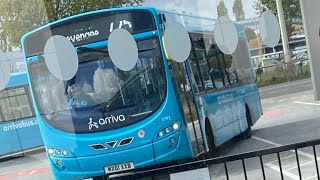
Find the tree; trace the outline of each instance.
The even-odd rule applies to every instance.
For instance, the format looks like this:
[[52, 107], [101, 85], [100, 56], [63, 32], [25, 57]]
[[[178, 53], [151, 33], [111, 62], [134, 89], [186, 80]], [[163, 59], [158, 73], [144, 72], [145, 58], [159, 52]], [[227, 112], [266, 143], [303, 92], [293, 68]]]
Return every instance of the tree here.
[[2, 0], [0, 4], [0, 46], [1, 50], [6, 51], [11, 51], [11, 49], [20, 45], [20, 40], [23, 34], [42, 25], [47, 22], [46, 19], [46, 15], [45, 10], [43, 6], [42, 0], [30, 0], [26, 1], [16, 0]]
[[48, 18], [49, 22], [57, 20], [66, 17], [84, 12], [102, 9], [114, 7], [120, 7], [124, 5], [127, 6], [133, 6], [138, 5], [145, 0], [98, 0], [100, 1], [94, 0], [44, 0], [48, 16]]
[[233, 9], [232, 7], [234, 15], [237, 21], [244, 20], [245, 18], [245, 13], [243, 7], [242, 1], [240, 0], [235, 0], [233, 5]]
[[101, 9], [113, 7], [118, 7], [124, 5], [136, 5], [140, 4], [144, 0], [75, 0], [29, 0], [25, 1], [17, 0], [1, 0], [0, 7], [0, 46], [1, 50], [6, 51], [11, 51], [12, 48], [20, 47], [20, 40], [22, 36], [26, 33], [43, 25], [49, 22], [57, 20], [66, 17], [88, 11]]
[[[283, 7], [284, 11], [285, 21], [286, 21], [288, 34], [290, 35], [292, 31], [293, 31], [291, 26], [293, 22], [299, 21], [297, 22], [302, 22], [302, 16], [300, 6], [300, 0], [282, 0]], [[265, 10], [269, 10], [275, 14], [276, 15], [277, 15], [277, 11], [276, 0], [261, 0], [256, 2], [255, 1], [254, 7], [259, 15]]]
[[220, 0], [219, 5], [218, 3], [217, 9], [218, 17], [225, 16], [229, 17], [228, 10], [226, 7], [225, 2], [224, 4], [224, 0]]
[[[282, 0], [283, 8], [286, 21], [292, 21], [298, 19], [302, 19], [301, 11], [300, 6], [300, 1], [298, 0]], [[256, 2], [255, 1], [254, 7], [258, 12], [258, 14], [261, 14], [264, 10], [268, 10], [272, 11], [276, 16], [277, 12], [276, 0], [261, 0]]]

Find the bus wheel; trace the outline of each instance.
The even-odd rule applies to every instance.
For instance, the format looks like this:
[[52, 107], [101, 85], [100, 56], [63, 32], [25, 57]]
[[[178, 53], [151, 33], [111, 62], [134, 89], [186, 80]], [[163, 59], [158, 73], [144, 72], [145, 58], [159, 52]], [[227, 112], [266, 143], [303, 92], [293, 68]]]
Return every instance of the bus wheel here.
[[252, 122], [252, 121], [249, 109], [246, 105], [246, 117], [248, 128], [244, 133], [243, 136], [244, 139], [248, 139], [251, 138], [252, 134], [252, 128], [251, 130]]
[[208, 119], [207, 119], [205, 123], [205, 129], [207, 142], [209, 150], [209, 154], [208, 152], [209, 158], [217, 157], [216, 156], [218, 155], [216, 147], [214, 142], [214, 138], [212, 128], [210, 123]]

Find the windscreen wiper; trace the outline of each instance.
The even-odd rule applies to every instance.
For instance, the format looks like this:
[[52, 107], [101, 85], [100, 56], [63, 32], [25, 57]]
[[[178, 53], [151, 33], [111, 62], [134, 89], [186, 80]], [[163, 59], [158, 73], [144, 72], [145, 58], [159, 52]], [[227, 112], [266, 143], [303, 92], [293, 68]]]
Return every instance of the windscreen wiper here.
[[110, 53], [106, 50], [97, 49], [93, 48], [83, 47], [78, 47], [77, 50], [81, 52], [80, 53], [92, 52], [96, 52], [101, 53], [108, 54]]
[[139, 52], [144, 52], [153, 50], [157, 49], [154, 47], [152, 48], [145, 49], [141, 49], [137, 52], [141, 53]]

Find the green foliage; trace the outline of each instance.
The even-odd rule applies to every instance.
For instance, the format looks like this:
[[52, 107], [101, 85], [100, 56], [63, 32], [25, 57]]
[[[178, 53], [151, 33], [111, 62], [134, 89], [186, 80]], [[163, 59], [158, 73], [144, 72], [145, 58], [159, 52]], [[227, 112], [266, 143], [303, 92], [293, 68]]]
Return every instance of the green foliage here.
[[225, 2], [224, 4], [224, 0], [220, 0], [220, 1], [217, 7], [218, 17], [225, 16], [229, 17], [228, 10], [226, 7]]
[[[286, 27], [288, 36], [290, 36], [293, 31], [292, 24], [293, 23], [297, 20], [300, 21], [302, 21], [302, 17], [300, 5], [300, 0], [282, 0], [283, 7], [284, 11], [284, 15], [286, 23]], [[277, 11], [276, 0], [260, 0], [260, 3], [259, 1], [255, 2], [254, 7], [258, 12], [258, 14], [260, 14], [265, 10], [269, 10], [275, 14], [276, 15], [277, 15]]]
[[[282, 0], [283, 7], [284, 11], [285, 20], [288, 22], [291, 22], [296, 19], [302, 19], [301, 11], [300, 6], [300, 0]], [[277, 11], [276, 0], [262, 0], [255, 2], [254, 8], [258, 11], [258, 14], [261, 14], [263, 11], [263, 9], [267, 9], [271, 11], [276, 15], [277, 15]]]
[[114, 7], [139, 5], [143, 0], [27, 0], [23, 1], [19, 0], [1, 0], [0, 7], [0, 49], [4, 51], [10, 51], [14, 48], [20, 47], [20, 39], [24, 34], [45, 24], [66, 17], [84, 12], [101, 9], [109, 8]]
[[0, 7], [0, 46], [1, 50], [6, 51], [10, 51], [14, 47], [18, 47], [20, 44], [20, 40], [23, 34], [32, 30], [46, 23], [46, 15], [44, 5], [42, 0], [30, 0], [26, 1], [16, 0], [1, 0]]
[[245, 18], [245, 13], [243, 7], [242, 1], [240, 0], [235, 0], [233, 6], [233, 12], [237, 21], [244, 20]]
[[144, 0], [70, 0], [66, 1], [58, 0], [44, 0], [46, 8], [49, 21], [53, 21], [66, 17], [84, 12], [114, 7], [129, 6], [139, 5]]

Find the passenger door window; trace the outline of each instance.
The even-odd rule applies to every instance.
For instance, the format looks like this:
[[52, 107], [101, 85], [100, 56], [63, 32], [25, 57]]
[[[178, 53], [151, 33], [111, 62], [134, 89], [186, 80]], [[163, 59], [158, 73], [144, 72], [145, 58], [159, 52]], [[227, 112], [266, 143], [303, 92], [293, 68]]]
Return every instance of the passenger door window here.
[[199, 119], [196, 105], [194, 100], [194, 96], [192, 90], [190, 86], [190, 82], [186, 73], [185, 70], [184, 64], [173, 61], [169, 63], [171, 63], [171, 74], [172, 80], [174, 84], [176, 95], [178, 99], [177, 100], [179, 104], [180, 108], [180, 111], [184, 114], [182, 114], [186, 123], [189, 134], [194, 152], [195, 154], [199, 154], [204, 151], [204, 147]]

